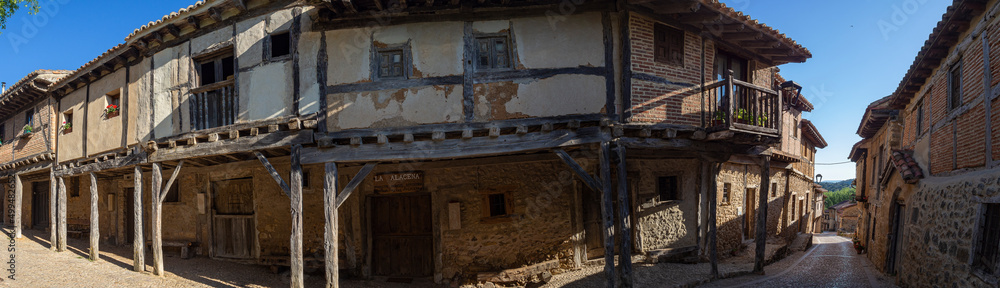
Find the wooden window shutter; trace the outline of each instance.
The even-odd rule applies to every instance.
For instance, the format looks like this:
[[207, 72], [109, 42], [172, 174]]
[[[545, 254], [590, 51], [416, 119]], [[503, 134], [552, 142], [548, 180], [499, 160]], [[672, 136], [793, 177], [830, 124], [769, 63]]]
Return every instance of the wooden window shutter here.
[[684, 31], [675, 28], [660, 24], [654, 25], [654, 60], [657, 62], [672, 65], [683, 66], [684, 54]]
[[669, 50], [668, 55], [668, 63], [674, 65], [683, 66], [684, 62], [684, 48], [685, 36], [683, 30], [675, 29], [671, 28], [668, 37], [668, 46]]

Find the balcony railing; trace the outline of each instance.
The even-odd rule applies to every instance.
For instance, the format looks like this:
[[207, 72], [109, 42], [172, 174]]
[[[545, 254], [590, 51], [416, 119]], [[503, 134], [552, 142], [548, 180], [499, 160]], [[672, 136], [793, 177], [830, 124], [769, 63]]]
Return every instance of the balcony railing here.
[[198, 130], [230, 125], [234, 123], [236, 118], [238, 104], [236, 103], [237, 97], [235, 92], [233, 79], [219, 82], [192, 89], [189, 101], [190, 105], [190, 109], [191, 119], [194, 130]]
[[750, 83], [734, 79], [730, 70], [728, 78], [710, 83], [702, 90], [706, 103], [704, 119], [705, 127], [709, 132], [728, 130], [736, 132], [749, 133], [780, 138], [781, 108], [781, 97], [776, 91]]

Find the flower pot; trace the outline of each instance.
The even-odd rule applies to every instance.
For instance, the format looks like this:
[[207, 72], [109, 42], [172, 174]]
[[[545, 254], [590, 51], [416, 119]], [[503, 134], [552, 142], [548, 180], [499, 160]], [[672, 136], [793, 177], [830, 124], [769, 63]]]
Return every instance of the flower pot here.
[[119, 116], [120, 111], [117, 110], [113, 112], [106, 113], [106, 118], [111, 118]]
[[63, 131], [64, 134], [67, 134], [72, 132], [72, 127], [68, 128], [64, 128]]
[[720, 119], [716, 119], [718, 120], [712, 120], [711, 123], [711, 127], [723, 126], [725, 123], [725, 121]]

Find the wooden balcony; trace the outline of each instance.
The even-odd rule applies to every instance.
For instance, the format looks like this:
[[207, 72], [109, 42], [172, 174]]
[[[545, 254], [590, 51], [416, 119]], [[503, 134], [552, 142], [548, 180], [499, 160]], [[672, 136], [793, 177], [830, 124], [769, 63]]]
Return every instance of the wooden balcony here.
[[195, 130], [199, 130], [230, 125], [235, 123], [236, 117], [238, 110], [236, 95], [233, 80], [226, 80], [192, 89], [189, 101], [191, 117], [191, 120]]
[[705, 104], [704, 124], [707, 132], [731, 131], [735, 134], [756, 135], [781, 139], [781, 98], [778, 92], [764, 87], [731, 78], [732, 70], [727, 78], [710, 83], [703, 89]]

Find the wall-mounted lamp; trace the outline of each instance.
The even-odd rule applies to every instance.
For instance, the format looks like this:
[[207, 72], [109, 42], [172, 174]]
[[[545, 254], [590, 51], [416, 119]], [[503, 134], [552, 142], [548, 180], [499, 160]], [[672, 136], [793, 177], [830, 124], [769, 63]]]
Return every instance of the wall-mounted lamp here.
[[786, 111], [790, 109], [795, 103], [795, 102], [801, 94], [802, 86], [797, 83], [793, 81], [787, 81], [779, 85], [782, 90], [790, 92], [794, 91], [796, 93], [790, 98], [789, 102], [785, 103], [784, 107], [783, 107]]
[[815, 183], [819, 183], [822, 182], [822, 178], [823, 178], [822, 174], [816, 174], [814, 178], [815, 178]]

